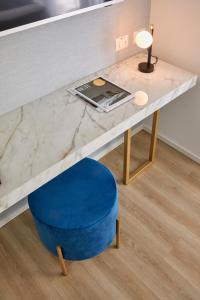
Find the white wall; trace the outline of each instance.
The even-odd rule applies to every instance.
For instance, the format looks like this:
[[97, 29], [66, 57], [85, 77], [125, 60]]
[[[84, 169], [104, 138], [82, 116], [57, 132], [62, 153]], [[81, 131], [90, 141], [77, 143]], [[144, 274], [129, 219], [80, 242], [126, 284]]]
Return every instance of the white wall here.
[[119, 54], [115, 53], [115, 38], [120, 35], [129, 34], [132, 39], [134, 31], [146, 26], [149, 22], [150, 0], [125, 0], [123, 3], [104, 8], [81, 15], [62, 20], [32, 29], [5, 37], [0, 38], [0, 115], [25, 103], [29, 102], [49, 93], [62, 86], [83, 77], [134, 53], [137, 49], [131, 43], [128, 49]]
[[[196, 73], [200, 75], [200, 0], [152, 0], [151, 9], [151, 22], [155, 24], [155, 33], [154, 54], [171, 63]], [[160, 135], [170, 143], [196, 160], [200, 162], [200, 83], [199, 85], [162, 110], [161, 114], [160, 131]]]

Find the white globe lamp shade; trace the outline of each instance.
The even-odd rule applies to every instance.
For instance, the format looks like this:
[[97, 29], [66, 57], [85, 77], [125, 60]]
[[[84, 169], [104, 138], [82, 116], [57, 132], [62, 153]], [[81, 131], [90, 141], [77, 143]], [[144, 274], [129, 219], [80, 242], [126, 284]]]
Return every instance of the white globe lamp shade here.
[[145, 49], [149, 48], [152, 45], [153, 41], [153, 37], [150, 32], [146, 31], [141, 31], [138, 33], [137, 34], [135, 38], [136, 45], [140, 48]]

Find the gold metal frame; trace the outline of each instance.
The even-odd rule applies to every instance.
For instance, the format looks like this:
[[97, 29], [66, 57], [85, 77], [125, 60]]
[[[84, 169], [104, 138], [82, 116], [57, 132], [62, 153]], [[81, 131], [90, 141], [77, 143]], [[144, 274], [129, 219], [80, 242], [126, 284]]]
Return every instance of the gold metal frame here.
[[157, 139], [158, 123], [159, 125], [160, 109], [153, 114], [152, 130], [150, 147], [149, 154], [149, 159], [140, 166], [134, 171], [131, 174], [130, 172], [131, 152], [131, 148], [132, 132], [131, 128], [126, 131], [124, 135], [124, 162], [123, 179], [123, 183], [126, 185], [130, 183], [132, 181], [147, 168], [152, 164], [155, 158], [156, 148]]

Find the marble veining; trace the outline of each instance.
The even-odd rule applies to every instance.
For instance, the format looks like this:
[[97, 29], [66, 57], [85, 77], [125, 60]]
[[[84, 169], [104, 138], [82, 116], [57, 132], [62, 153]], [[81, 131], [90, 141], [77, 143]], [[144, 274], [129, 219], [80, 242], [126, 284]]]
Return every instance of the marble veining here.
[[[144, 60], [144, 54], [139, 54], [124, 61], [100, 71], [69, 86], [66, 86], [46, 96], [0, 117], [0, 176], [2, 183], [0, 186], [0, 212], [6, 209], [80, 160], [89, 155], [122, 133], [129, 128], [135, 125], [158, 109], [161, 108], [194, 86], [197, 81], [197, 76], [191, 73], [166, 63], [160, 60], [157, 65], [154, 73], [150, 74], [144, 74], [137, 71], [137, 67], [138, 63]], [[128, 90], [133, 93], [139, 90], [145, 91], [149, 97], [149, 101], [145, 106], [141, 107], [135, 105], [133, 100], [108, 113], [99, 113], [93, 107], [69, 92], [70, 88], [94, 78], [96, 76], [102, 76]]]

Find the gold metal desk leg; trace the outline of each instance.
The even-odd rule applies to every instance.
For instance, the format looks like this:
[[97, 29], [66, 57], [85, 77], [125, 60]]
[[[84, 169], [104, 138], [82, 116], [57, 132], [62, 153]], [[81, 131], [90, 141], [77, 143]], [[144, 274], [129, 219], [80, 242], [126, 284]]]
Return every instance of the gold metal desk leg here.
[[67, 270], [63, 256], [61, 246], [57, 246], [56, 248], [59, 260], [63, 275], [66, 276], [67, 274]]
[[149, 159], [136, 169], [134, 172], [130, 173], [131, 152], [131, 147], [132, 133], [131, 128], [126, 131], [124, 135], [124, 165], [123, 178], [123, 182], [126, 186], [128, 184], [132, 181], [141, 173], [148, 167], [151, 165], [155, 158], [156, 149], [157, 137], [158, 125], [159, 123], [160, 109], [153, 114], [151, 141], [149, 153]]

